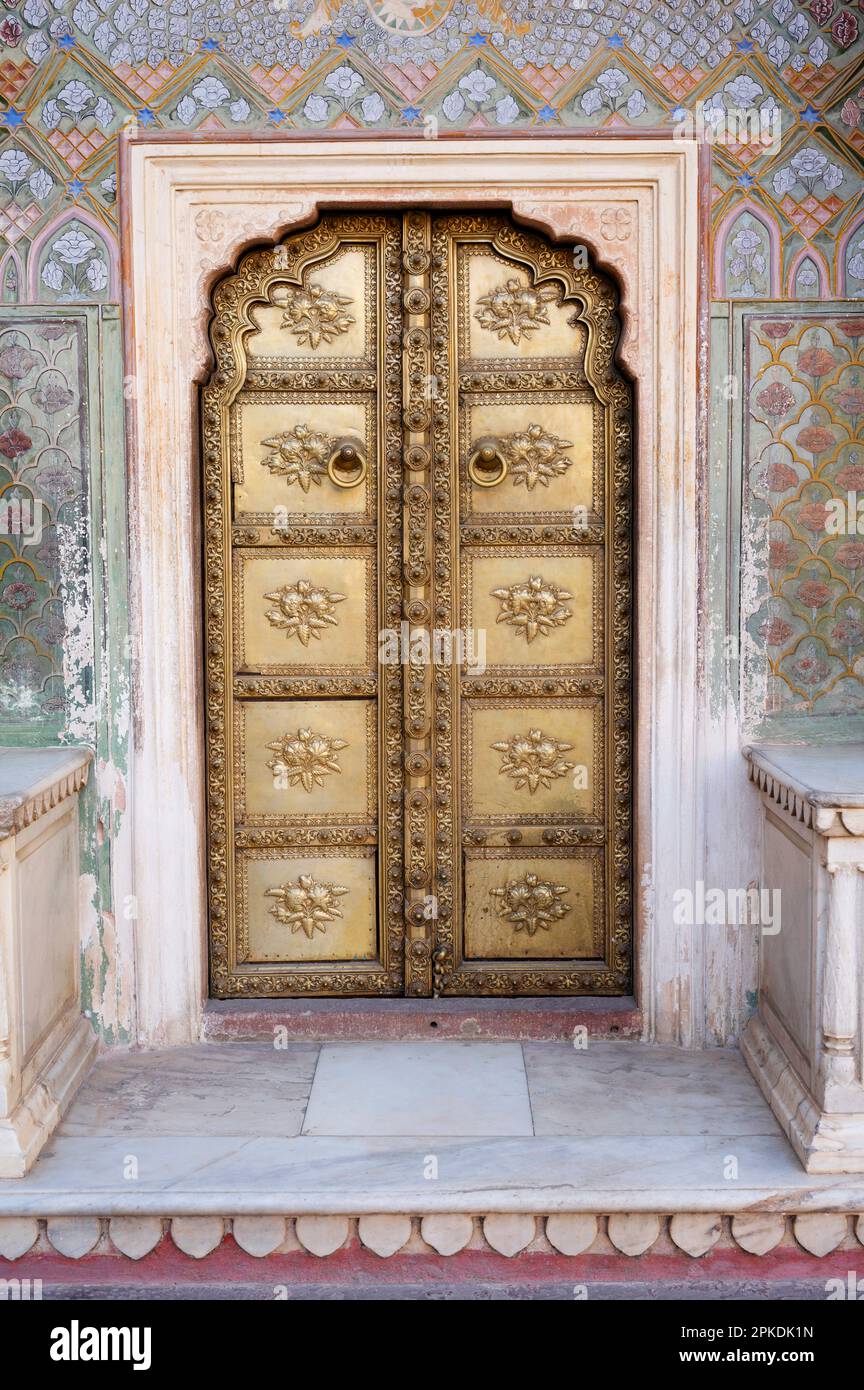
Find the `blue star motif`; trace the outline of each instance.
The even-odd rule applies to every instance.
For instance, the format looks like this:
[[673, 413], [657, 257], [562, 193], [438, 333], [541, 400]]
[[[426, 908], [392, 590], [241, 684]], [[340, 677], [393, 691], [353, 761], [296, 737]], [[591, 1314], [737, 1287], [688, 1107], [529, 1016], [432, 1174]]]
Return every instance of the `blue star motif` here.
[[341, 33], [335, 41], [338, 47], [347, 48], [353, 46], [356, 40], [354, 35], [351, 35], [346, 32]]
[[66, 182], [66, 193], [76, 199], [84, 190], [86, 185], [78, 178]]
[[737, 42], [736, 47], [740, 52], [751, 52], [754, 48], [753, 41], [746, 39]]
[[156, 120], [155, 114], [149, 107], [144, 107], [136, 110], [136, 116], [139, 123], [146, 128], [154, 124]]
[[279, 108], [274, 108], [267, 113], [269, 120], [274, 124], [280, 124], [286, 119], [284, 114]]
[[201, 51], [208, 52], [221, 52], [221, 44], [219, 40], [215, 39], [206, 39], [201, 42]]
[[557, 118], [557, 110], [547, 103], [538, 112], [539, 118], [545, 123]]
[[821, 112], [809, 103], [800, 113], [800, 119], [807, 124], [814, 124], [824, 120]]
[[607, 46], [615, 50], [623, 49], [624, 45], [624, 39], [620, 34], [616, 33], [607, 38]]
[[415, 123], [422, 115], [421, 109], [412, 105], [410, 105], [402, 110], [401, 115], [408, 123]]
[[70, 49], [76, 45], [76, 39], [71, 35], [65, 35], [58, 39], [58, 47], [64, 50]]
[[469, 37], [469, 46], [476, 47], [485, 46], [488, 40], [486, 34], [474, 33]]
[[5, 125], [9, 127], [16, 127], [22, 125], [25, 120], [25, 113], [17, 110], [11, 106], [0, 116], [0, 120]]
[[740, 186], [748, 189], [753, 185], [755, 181], [751, 175], [745, 172], [737, 177], [737, 181]]

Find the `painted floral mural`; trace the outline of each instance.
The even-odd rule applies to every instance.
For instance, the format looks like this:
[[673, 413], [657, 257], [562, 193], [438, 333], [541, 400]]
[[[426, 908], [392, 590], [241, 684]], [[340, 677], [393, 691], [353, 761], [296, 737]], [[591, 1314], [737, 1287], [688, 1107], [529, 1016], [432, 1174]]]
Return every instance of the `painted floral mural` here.
[[806, 318], [751, 316], [747, 342], [750, 367], [745, 437], [745, 561], [759, 572], [759, 593], [746, 621], [750, 667], [764, 678], [766, 711], [770, 714], [858, 714], [864, 712], [864, 444], [864, 312], [851, 314], [838, 309]]
[[83, 466], [84, 421], [82, 332], [80, 323], [62, 323], [36, 315], [0, 332], [0, 719], [8, 723], [61, 723], [66, 706], [63, 673], [67, 627], [66, 612], [82, 605], [88, 561], [86, 523], [87, 480]]

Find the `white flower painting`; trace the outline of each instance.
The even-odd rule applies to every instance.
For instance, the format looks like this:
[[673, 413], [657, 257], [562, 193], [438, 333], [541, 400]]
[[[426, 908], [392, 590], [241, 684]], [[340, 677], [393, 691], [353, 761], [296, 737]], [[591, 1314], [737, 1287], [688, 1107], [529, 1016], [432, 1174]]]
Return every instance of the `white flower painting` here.
[[347, 114], [362, 124], [372, 126], [380, 122], [388, 112], [386, 102], [378, 91], [370, 91], [362, 75], [346, 63], [329, 72], [324, 80], [323, 89], [312, 93], [306, 98], [302, 111], [304, 119], [311, 124], [326, 124], [341, 114]]
[[644, 92], [639, 87], [633, 87], [632, 80], [626, 72], [614, 66], [610, 66], [596, 77], [595, 84], [587, 89], [582, 95], [579, 103], [582, 113], [589, 117], [602, 110], [612, 114], [620, 112], [635, 120], [647, 111], [648, 105]]
[[109, 284], [109, 267], [104, 249], [87, 226], [74, 222], [51, 242], [47, 257], [41, 269], [41, 283], [63, 302], [77, 302], [90, 299], [106, 290]]
[[498, 126], [511, 126], [517, 123], [524, 113], [511, 92], [502, 95], [500, 83], [480, 66], [462, 75], [454, 89], [446, 95], [441, 105], [442, 113], [448, 121], [455, 122], [464, 116], [481, 113], [491, 115]]

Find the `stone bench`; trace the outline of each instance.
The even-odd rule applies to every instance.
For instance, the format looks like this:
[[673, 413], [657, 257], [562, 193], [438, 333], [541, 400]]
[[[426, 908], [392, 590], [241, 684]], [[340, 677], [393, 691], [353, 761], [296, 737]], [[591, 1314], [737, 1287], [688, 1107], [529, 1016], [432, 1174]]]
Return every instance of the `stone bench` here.
[[44, 749], [0, 748], [0, 1177], [21, 1177], [31, 1168], [87, 1071], [97, 1049], [97, 1039], [80, 1010], [78, 792], [87, 779], [91, 755], [89, 749], [60, 747]]
[[864, 1032], [864, 744], [803, 747], [762, 744], [745, 748], [752, 778], [762, 794], [761, 888], [780, 891], [781, 911], [780, 930], [761, 935], [759, 1008], [742, 1038], [741, 1049], [762, 1090], [808, 1172], [864, 1173]]

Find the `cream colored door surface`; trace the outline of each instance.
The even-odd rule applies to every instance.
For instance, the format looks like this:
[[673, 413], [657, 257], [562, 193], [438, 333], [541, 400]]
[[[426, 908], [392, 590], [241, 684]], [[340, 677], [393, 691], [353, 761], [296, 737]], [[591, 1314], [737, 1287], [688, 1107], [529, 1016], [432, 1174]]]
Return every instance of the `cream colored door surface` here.
[[209, 874], [212, 989], [216, 995], [620, 994], [629, 988], [631, 919], [630, 586], [630, 394], [613, 361], [618, 329], [613, 290], [573, 251], [516, 227], [502, 214], [436, 216], [410, 211], [403, 216], [330, 214], [274, 249], [249, 253], [215, 292], [212, 338], [217, 366], [202, 394], [206, 590]]

